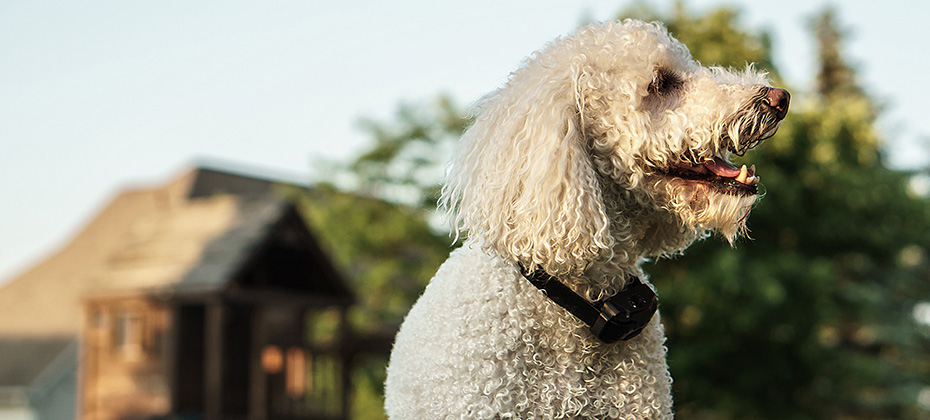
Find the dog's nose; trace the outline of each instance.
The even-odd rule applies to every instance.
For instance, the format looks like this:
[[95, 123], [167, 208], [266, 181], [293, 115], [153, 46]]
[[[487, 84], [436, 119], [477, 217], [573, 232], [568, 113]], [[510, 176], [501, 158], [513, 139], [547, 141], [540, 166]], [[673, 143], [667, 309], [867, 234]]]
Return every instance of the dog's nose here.
[[789, 108], [790, 96], [789, 92], [783, 89], [775, 88], [769, 88], [764, 98], [764, 103], [770, 111], [774, 113], [779, 120], [785, 117]]

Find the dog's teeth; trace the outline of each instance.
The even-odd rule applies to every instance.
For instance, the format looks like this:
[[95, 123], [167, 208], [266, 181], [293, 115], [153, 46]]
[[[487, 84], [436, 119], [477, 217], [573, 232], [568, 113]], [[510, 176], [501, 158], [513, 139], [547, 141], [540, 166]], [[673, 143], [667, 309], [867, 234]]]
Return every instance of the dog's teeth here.
[[737, 181], [745, 184], [747, 183], [748, 171], [746, 166], [742, 165], [739, 175], [734, 179]]
[[748, 175], [751, 179], [755, 174], [755, 166], [754, 164], [749, 168], [748, 173]]

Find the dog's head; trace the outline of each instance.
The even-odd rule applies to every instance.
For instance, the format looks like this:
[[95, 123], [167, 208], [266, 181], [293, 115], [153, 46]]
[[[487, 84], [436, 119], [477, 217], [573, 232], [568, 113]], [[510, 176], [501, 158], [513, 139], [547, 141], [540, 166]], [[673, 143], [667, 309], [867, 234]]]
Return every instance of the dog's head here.
[[530, 57], [504, 87], [483, 99], [475, 124], [466, 132], [450, 166], [441, 204], [455, 215], [456, 225], [485, 246], [528, 267], [539, 266], [553, 275], [579, 273], [595, 261], [621, 256], [625, 261], [677, 252], [714, 229], [731, 241], [745, 231], [745, 220], [756, 198], [759, 177], [753, 168], [736, 168], [728, 162], [731, 154], [742, 154], [774, 134], [788, 109], [789, 93], [770, 87], [764, 75], [749, 69], [738, 73], [718, 68], [704, 68], [693, 60], [685, 46], [671, 37], [661, 25], [632, 21], [589, 27], [553, 43]]

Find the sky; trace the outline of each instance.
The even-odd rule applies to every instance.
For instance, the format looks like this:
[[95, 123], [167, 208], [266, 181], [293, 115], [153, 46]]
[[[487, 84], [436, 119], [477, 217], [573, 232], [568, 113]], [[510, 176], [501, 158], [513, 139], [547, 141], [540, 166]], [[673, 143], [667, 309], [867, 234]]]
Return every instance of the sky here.
[[[363, 117], [389, 122], [399, 103], [425, 103], [444, 92], [466, 105], [503, 84], [524, 57], [558, 36], [571, 33], [583, 20], [609, 20], [632, 1], [500, 0], [441, 1], [415, 0], [392, 2], [369, 0], [318, 1], [126, 0], [4, 0], [0, 8], [0, 284], [64, 245], [123, 187], [162, 183], [200, 162], [286, 179], [312, 180], [321, 162], [345, 159], [362, 150], [368, 139], [358, 123]], [[845, 53], [859, 71], [863, 86], [886, 107], [881, 121], [893, 166], [910, 168], [927, 165], [930, 120], [924, 116], [930, 84], [923, 76], [930, 57], [922, 43], [930, 39], [930, 3], [922, 0], [845, 1], [836, 6], [840, 20], [849, 32]], [[727, 4], [739, 8], [745, 27], [768, 30], [774, 37], [775, 62], [793, 93], [802, 93], [812, 86], [815, 54], [807, 22], [830, 2], [819, 0], [785, 0], [777, 2], [689, 0], [685, 7], [696, 12]], [[669, 10], [673, 0], [651, 1], [659, 10]]]

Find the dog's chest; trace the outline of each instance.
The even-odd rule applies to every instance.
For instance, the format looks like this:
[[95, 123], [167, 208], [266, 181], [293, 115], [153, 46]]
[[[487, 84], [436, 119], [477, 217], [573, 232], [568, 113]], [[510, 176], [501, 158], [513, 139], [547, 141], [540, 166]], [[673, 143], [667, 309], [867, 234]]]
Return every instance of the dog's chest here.
[[607, 345], [597, 342], [585, 325], [554, 303], [521, 276], [512, 265], [478, 250], [466, 248], [455, 252], [439, 271], [406, 319], [397, 337], [388, 371], [386, 394], [388, 412], [397, 418], [461, 418], [484, 419], [606, 418], [671, 419], [670, 381], [665, 362], [664, 335], [657, 315], [634, 340]]
[[491, 264], [488, 271], [470, 278], [471, 284], [459, 283], [433, 286], [449, 287], [448, 296], [458, 296], [459, 303], [446, 313], [445, 321], [452, 323], [446, 327], [464, 341], [449, 349], [446, 360], [462, 371], [451, 384], [463, 393], [466, 412], [476, 413], [489, 409], [500, 414], [511, 413], [516, 418], [553, 418], [566, 413], [574, 416], [607, 417], [636, 413], [643, 419], [669, 418], [671, 411], [670, 382], [665, 361], [664, 334], [657, 315], [641, 335], [629, 341], [608, 345], [598, 342], [581, 322], [550, 300], [509, 266]]

